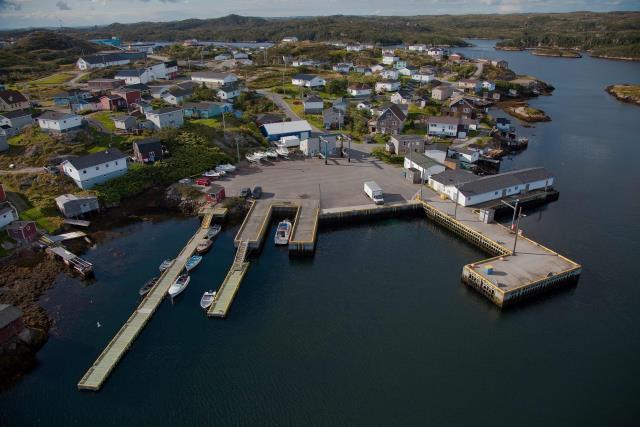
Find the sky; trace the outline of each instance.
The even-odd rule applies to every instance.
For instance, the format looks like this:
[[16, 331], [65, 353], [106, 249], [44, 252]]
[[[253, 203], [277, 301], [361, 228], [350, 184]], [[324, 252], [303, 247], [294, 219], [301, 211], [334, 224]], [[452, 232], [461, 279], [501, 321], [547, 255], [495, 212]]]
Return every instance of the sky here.
[[115, 22], [126, 23], [144, 21], [170, 21], [191, 18], [215, 18], [233, 13], [238, 15], [272, 17], [327, 15], [341, 14], [348, 15], [418, 15], [441, 14], [544, 12], [640, 10], [640, 0], [392, 0], [224, 0], [0, 0], [0, 29], [6, 29], [39, 26], [84, 26], [109, 24]]

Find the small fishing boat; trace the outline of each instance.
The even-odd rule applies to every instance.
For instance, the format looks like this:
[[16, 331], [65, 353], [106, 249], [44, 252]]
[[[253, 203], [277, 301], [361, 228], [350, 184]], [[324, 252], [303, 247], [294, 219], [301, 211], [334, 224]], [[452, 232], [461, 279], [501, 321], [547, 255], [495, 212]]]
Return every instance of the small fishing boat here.
[[146, 295], [153, 287], [157, 282], [158, 278], [159, 277], [154, 277], [145, 283], [145, 284], [139, 291], [139, 295], [142, 296]]
[[274, 149], [270, 149], [264, 152], [264, 153], [267, 158], [272, 159], [277, 159], [278, 155], [278, 154]]
[[167, 269], [173, 264], [173, 260], [164, 260], [159, 267], [160, 272], [164, 272]]
[[287, 245], [289, 242], [290, 234], [292, 225], [290, 221], [287, 219], [282, 221], [278, 224], [275, 236], [275, 245]]
[[187, 286], [190, 280], [190, 275], [184, 274], [179, 276], [173, 284], [169, 287], [168, 293], [171, 298], [174, 298], [182, 292]]
[[287, 147], [281, 146], [279, 147], [277, 147], [276, 150], [277, 155], [282, 156], [280, 157], [288, 158], [289, 154], [289, 151]]
[[222, 164], [217, 166], [215, 169], [218, 172], [223, 172], [230, 173], [235, 171], [236, 170], [236, 166], [232, 165], [227, 163], [228, 164]]
[[214, 224], [207, 232], [205, 238], [206, 239], [210, 240], [216, 237], [220, 232], [222, 227], [218, 224]]
[[248, 154], [244, 157], [251, 163], [257, 163], [261, 161], [262, 157], [263, 156], [257, 155], [255, 153], [253, 154]]
[[210, 170], [203, 173], [203, 176], [208, 177], [214, 178], [218, 178], [223, 175], [221, 173], [214, 170]]
[[203, 254], [209, 251], [213, 243], [214, 242], [210, 239], [204, 239], [197, 245], [196, 249], [196, 253], [201, 254]]
[[209, 308], [213, 302], [215, 298], [216, 294], [216, 292], [212, 290], [204, 292], [204, 293], [201, 299], [200, 304], [201, 308], [205, 310]]
[[185, 267], [188, 273], [189, 272], [194, 269], [199, 265], [203, 258], [203, 257], [199, 255], [195, 255], [191, 257], [190, 257], [185, 266]]

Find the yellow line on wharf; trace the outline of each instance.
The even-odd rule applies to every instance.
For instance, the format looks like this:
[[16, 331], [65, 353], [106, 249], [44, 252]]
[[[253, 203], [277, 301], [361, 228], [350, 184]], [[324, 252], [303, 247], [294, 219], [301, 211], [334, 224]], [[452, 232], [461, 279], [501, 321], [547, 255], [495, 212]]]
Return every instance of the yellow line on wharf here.
[[175, 281], [184, 268], [187, 261], [194, 253], [198, 243], [204, 238], [208, 229], [202, 226], [190, 239], [170, 267], [164, 271], [155, 285], [120, 329], [85, 374], [77, 385], [78, 389], [99, 391], [105, 381], [150, 319], [165, 296], [169, 288]]

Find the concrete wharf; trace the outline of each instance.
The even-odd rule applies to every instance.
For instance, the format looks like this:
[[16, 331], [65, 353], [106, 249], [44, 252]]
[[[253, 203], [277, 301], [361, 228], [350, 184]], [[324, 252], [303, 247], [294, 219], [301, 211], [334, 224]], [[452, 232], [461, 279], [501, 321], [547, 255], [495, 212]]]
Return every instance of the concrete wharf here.
[[183, 270], [187, 261], [194, 253], [198, 244], [205, 236], [208, 231], [208, 227], [200, 227], [187, 243], [169, 268], [163, 272], [151, 291], [144, 297], [137, 308], [105, 348], [76, 386], [82, 390], [99, 390], [105, 381], [153, 315], [167, 293], [168, 289], [172, 285]]

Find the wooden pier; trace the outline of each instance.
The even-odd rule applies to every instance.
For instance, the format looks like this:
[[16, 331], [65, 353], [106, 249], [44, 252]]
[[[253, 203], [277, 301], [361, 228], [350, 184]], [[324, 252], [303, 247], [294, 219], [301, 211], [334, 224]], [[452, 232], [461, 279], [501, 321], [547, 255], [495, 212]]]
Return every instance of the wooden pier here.
[[183, 270], [187, 261], [193, 254], [198, 244], [205, 236], [208, 231], [208, 227], [200, 227], [187, 243], [170, 267], [164, 271], [155, 285], [143, 299], [137, 308], [105, 348], [77, 385], [80, 390], [99, 390], [105, 381], [153, 315], [167, 293], [168, 289], [172, 285]]
[[222, 284], [219, 288], [212, 304], [207, 311], [207, 317], [215, 317], [222, 318], [226, 317], [235, 296], [239, 288], [243, 278], [250, 264], [245, 260], [248, 252], [248, 242], [242, 241], [238, 247], [234, 261]]

